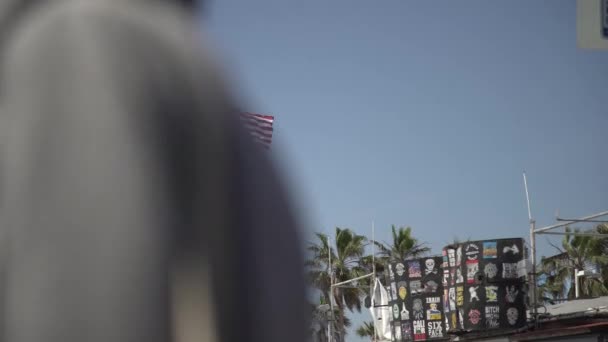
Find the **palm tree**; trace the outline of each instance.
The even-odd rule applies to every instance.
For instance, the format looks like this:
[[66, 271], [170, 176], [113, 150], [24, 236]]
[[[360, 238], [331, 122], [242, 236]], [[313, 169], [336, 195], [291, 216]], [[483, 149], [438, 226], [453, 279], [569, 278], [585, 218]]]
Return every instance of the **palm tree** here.
[[[607, 238], [599, 238], [598, 244], [600, 251], [603, 255], [608, 255], [608, 223], [600, 223], [595, 228], [595, 232], [603, 234], [606, 234]], [[608, 264], [599, 267], [602, 275], [602, 279], [604, 286], [608, 288]]]
[[331, 259], [335, 260], [334, 248], [329, 245], [329, 240], [328, 236], [320, 233], [315, 233], [319, 241], [318, 243], [310, 243], [307, 249], [311, 254], [311, 258], [305, 261], [305, 267], [307, 268], [308, 280], [311, 286], [321, 291], [323, 298], [327, 299], [329, 298], [330, 286], [331, 283], [329, 274], [330, 274], [329, 256], [331, 250]]
[[[329, 244], [328, 236], [318, 233], [316, 235], [319, 241], [309, 245], [308, 250], [313, 256], [305, 263], [308, 270], [308, 277], [311, 285], [320, 290], [326, 298], [330, 298], [330, 284], [346, 281], [366, 274], [366, 268], [362, 262], [364, 256], [367, 239], [363, 236], [355, 233], [350, 230], [336, 227], [334, 236], [335, 248]], [[361, 312], [361, 298], [365, 293], [363, 289], [353, 286], [347, 287], [334, 287], [332, 296], [337, 307], [336, 322], [340, 341], [344, 340], [348, 321], [345, 316], [345, 310]], [[332, 279], [328, 277], [331, 266]], [[329, 263], [329, 255], [331, 255], [331, 265]]]
[[357, 328], [356, 333], [359, 337], [370, 337], [370, 341], [373, 341], [375, 332], [374, 326], [373, 322], [363, 322], [363, 324]]
[[541, 265], [537, 266], [537, 272], [536, 279], [537, 283], [536, 290], [536, 297], [539, 302], [549, 304], [555, 304], [558, 302], [563, 300], [563, 293], [564, 289], [563, 284], [559, 284], [555, 279], [555, 272], [553, 272], [554, 266], [545, 267], [544, 265], [552, 264], [554, 265], [565, 261], [563, 257], [567, 254], [560, 254], [550, 258], [557, 258], [562, 260], [549, 261], [547, 257], [541, 261]]
[[385, 261], [400, 261], [423, 256], [429, 252], [430, 252], [430, 248], [425, 245], [412, 236], [412, 227], [400, 227], [398, 228], [394, 225], [391, 226], [392, 234], [392, 242], [389, 244], [376, 241], [371, 241], [379, 248], [378, 256]]
[[[331, 324], [331, 330], [335, 340], [339, 340], [340, 330], [336, 320], [329, 317], [327, 305], [320, 305], [310, 304], [312, 317], [310, 329], [310, 333], [312, 336], [312, 342], [327, 342], [328, 324]], [[347, 317], [344, 317], [344, 327], [349, 328], [352, 324], [351, 320]], [[338, 315], [338, 310], [335, 310], [334, 317]]]
[[[559, 257], [545, 258], [541, 259], [542, 271], [545, 275], [546, 279], [545, 289], [555, 298], [564, 297], [571, 300], [575, 297], [574, 274], [575, 269], [582, 270], [587, 269], [589, 265], [593, 265], [603, 269], [608, 266], [608, 255], [604, 254], [602, 250], [602, 245], [605, 239], [588, 236], [578, 236], [570, 234], [566, 234], [562, 241], [561, 247], [553, 246], [560, 252]], [[601, 280], [588, 277], [584, 277], [579, 280], [582, 295], [591, 296], [598, 296], [608, 294], [608, 289]], [[566, 233], [570, 233], [573, 231], [568, 227], [566, 227]], [[575, 229], [574, 233], [580, 232], [580, 229]]]

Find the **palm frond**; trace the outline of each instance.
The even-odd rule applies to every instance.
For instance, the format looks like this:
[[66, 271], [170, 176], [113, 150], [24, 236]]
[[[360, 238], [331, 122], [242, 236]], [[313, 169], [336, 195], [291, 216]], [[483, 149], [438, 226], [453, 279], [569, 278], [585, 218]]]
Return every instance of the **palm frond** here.
[[368, 337], [373, 338], [375, 333], [373, 322], [363, 322], [362, 325], [357, 328], [356, 333], [359, 337]]
[[[608, 237], [597, 237], [574, 235], [574, 233], [595, 231], [608, 232], [608, 226], [598, 226], [593, 230], [584, 230], [567, 226], [565, 229], [565, 234], [561, 242], [561, 248], [553, 245], [563, 256], [543, 259], [541, 261], [542, 268], [546, 275], [547, 282], [542, 289], [549, 293], [556, 294], [570, 298], [574, 298], [574, 274], [575, 269], [583, 270], [590, 264], [601, 270], [608, 269]], [[602, 280], [584, 277], [579, 279], [579, 283], [582, 295], [591, 296], [608, 295], [608, 290], [606, 286], [608, 283], [608, 275], [604, 274], [604, 279]]]

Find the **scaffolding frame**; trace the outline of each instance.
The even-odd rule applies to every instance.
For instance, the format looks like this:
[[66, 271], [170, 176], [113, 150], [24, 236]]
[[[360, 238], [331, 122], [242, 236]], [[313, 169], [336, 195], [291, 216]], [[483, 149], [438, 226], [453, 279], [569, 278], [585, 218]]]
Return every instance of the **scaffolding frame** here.
[[561, 232], [549, 231], [558, 228], [568, 226], [574, 223], [587, 222], [592, 223], [599, 222], [604, 223], [608, 221], [594, 219], [605, 216], [608, 216], [608, 210], [576, 219], [564, 219], [556, 215], [556, 219], [559, 223], [540, 228], [536, 228], [536, 223], [532, 216], [531, 209], [526, 173], [524, 170], [523, 175], [529, 221], [530, 227], [530, 251], [532, 266], [532, 271], [530, 274], [531, 289], [530, 294], [531, 296], [530, 301], [532, 305], [532, 315], [534, 322], [534, 326], [538, 328], [538, 305], [537, 292], [536, 251], [536, 235], [546, 234], [547, 235], [564, 235], [581, 236], [604, 237], [608, 238], [608, 234], [588, 232]]

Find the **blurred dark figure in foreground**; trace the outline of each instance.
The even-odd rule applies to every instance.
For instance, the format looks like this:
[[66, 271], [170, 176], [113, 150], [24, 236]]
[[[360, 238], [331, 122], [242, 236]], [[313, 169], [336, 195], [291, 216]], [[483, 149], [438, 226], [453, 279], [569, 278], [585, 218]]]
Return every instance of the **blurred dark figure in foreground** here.
[[8, 342], [78, 342], [255, 341], [272, 342], [303, 341], [306, 330], [305, 293], [295, 224], [278, 178], [265, 154], [253, 146], [240, 126], [226, 85], [199, 36], [192, 3], [173, 0], [0, 0], [0, 104], [2, 139], [1, 285], [0, 340]]

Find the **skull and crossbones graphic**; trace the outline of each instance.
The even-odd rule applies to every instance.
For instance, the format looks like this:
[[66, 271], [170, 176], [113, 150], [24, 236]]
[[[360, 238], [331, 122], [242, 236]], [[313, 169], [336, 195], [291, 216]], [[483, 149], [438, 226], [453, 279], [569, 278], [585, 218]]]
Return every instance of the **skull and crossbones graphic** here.
[[433, 274], [437, 273], [437, 270], [435, 268], [435, 260], [433, 259], [427, 259], [425, 262], [425, 275]]
[[517, 309], [513, 307], [509, 307], [511, 308], [508, 308], [506, 313], [508, 322], [512, 326], [516, 324], [519, 317], [519, 313]]

